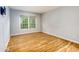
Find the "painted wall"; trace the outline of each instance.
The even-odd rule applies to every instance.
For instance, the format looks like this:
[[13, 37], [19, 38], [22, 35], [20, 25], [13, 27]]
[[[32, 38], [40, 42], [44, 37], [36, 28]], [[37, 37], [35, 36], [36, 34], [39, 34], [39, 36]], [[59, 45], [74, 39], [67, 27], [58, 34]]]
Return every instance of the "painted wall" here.
[[[10, 20], [11, 25], [10, 23], [11, 27], [10, 25], [11, 32], [10, 30], [11, 34], [12, 35], [17, 35], [26, 33], [39, 32], [40, 30], [40, 14], [30, 13], [32, 12], [27, 12], [16, 10], [11, 9], [10, 12], [10, 18], [11, 22]], [[34, 29], [21, 29], [20, 26], [19, 21], [20, 23], [19, 19], [20, 21], [20, 15], [32, 16], [36, 16], [37, 17], [36, 24], [36, 28]]]
[[75, 42], [79, 42], [79, 7], [61, 7], [53, 11], [48, 12], [42, 15], [42, 26], [43, 32], [53, 35], [55, 35], [59, 37], [67, 39]]
[[6, 11], [6, 15], [4, 16], [0, 15], [0, 52], [3, 51], [5, 51], [6, 48], [10, 37], [10, 31], [9, 24], [10, 26], [9, 13], [9, 9], [10, 8], [6, 7], [7, 8]]

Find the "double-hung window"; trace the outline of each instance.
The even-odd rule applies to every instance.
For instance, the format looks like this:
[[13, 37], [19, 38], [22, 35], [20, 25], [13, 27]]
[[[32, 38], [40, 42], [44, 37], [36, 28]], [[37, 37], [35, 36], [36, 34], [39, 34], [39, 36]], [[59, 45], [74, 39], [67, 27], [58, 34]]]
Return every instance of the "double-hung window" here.
[[34, 16], [27, 16], [21, 15], [20, 18], [20, 28], [22, 29], [35, 28], [36, 28], [36, 17]]

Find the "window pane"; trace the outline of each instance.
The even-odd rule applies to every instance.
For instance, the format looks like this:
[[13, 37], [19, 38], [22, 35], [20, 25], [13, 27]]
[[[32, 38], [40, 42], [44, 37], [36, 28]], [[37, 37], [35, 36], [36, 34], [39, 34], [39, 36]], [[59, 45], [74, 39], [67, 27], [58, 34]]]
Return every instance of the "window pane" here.
[[35, 16], [30, 16], [29, 21], [29, 28], [35, 28], [36, 27], [35, 24], [36, 26], [35, 21]]
[[28, 28], [28, 17], [26, 16], [21, 15], [20, 17], [21, 19], [21, 29], [25, 29]]

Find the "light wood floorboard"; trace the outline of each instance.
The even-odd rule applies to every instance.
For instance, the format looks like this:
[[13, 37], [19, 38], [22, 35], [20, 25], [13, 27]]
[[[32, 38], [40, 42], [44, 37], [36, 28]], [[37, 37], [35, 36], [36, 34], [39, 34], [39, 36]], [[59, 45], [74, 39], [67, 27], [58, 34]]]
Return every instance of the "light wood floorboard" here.
[[73, 43], [69, 41], [63, 39], [53, 36], [40, 32], [35, 33], [25, 34], [14, 36], [12, 36], [8, 44], [7, 50], [5, 51], [12, 52], [79, 52], [79, 45], [75, 43]]

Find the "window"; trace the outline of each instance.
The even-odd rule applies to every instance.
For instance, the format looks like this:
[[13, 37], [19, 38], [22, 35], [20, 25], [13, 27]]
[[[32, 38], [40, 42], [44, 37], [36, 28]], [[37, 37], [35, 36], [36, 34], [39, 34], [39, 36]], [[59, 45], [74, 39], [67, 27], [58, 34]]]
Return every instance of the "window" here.
[[34, 16], [30, 16], [29, 19], [29, 28], [35, 28], [35, 17]]
[[21, 20], [21, 29], [28, 28], [28, 17], [26, 16], [20, 16]]
[[21, 15], [20, 18], [21, 24], [20, 22], [21, 29], [25, 29], [32, 28], [36, 28], [36, 24], [35, 19], [37, 17], [33, 16], [27, 16]]

